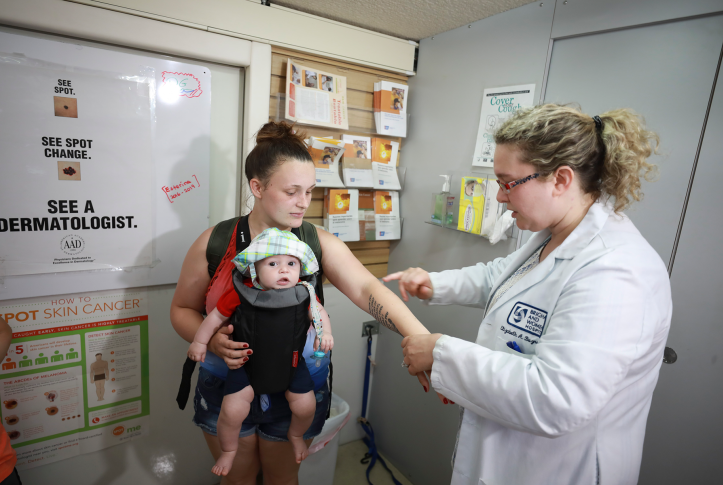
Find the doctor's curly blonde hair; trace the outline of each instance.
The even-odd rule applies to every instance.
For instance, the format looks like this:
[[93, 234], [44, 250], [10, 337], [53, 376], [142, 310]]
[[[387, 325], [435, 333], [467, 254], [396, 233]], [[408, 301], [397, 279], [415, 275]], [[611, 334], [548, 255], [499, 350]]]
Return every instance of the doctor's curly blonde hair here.
[[522, 161], [532, 164], [541, 174], [550, 175], [560, 166], [570, 166], [576, 173], [583, 191], [592, 195], [595, 200], [606, 197], [614, 198], [614, 212], [620, 212], [642, 198], [641, 177], [651, 182], [657, 174], [657, 167], [646, 160], [653, 154], [657, 154], [659, 143], [659, 135], [646, 129], [644, 119], [630, 109], [617, 109], [600, 114], [602, 130], [598, 131], [595, 120], [576, 107], [553, 104], [546, 104], [517, 112], [499, 127], [495, 134], [495, 143], [515, 146], [522, 152]]

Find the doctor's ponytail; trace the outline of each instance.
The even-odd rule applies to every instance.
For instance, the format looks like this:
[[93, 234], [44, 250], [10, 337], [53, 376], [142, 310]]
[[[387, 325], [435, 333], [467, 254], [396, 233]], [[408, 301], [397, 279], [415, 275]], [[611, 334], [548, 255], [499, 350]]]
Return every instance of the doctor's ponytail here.
[[552, 174], [559, 166], [570, 166], [575, 172], [583, 191], [592, 195], [594, 199], [609, 198], [613, 200], [614, 211], [620, 212], [642, 198], [641, 177], [651, 181], [657, 173], [657, 167], [646, 160], [656, 152], [660, 141], [656, 133], [646, 130], [643, 118], [629, 109], [619, 109], [606, 112], [594, 118], [583, 113], [576, 107], [547, 104], [518, 112], [500, 126], [495, 135], [495, 143], [500, 144], [509, 144], [522, 151], [522, 160], [535, 166], [537, 170], [545, 175]]

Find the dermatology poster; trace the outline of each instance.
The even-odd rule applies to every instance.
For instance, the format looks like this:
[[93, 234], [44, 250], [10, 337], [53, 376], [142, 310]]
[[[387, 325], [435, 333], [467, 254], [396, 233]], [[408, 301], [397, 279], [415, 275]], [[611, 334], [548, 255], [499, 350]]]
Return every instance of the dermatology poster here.
[[520, 109], [534, 106], [535, 84], [524, 85], [485, 89], [483, 95], [480, 121], [472, 165], [483, 167], [493, 167], [495, 146], [494, 139], [494, 131], [515, 112]]
[[13, 330], [12, 343], [0, 369], [0, 411], [3, 425], [18, 456], [17, 467], [21, 470], [100, 450], [149, 433], [149, 373], [147, 296], [145, 291], [111, 291], [7, 301], [0, 308], [0, 313]]
[[347, 106], [346, 77], [321, 71], [317, 69], [303, 66], [288, 59], [287, 66], [285, 111], [287, 119], [301, 123], [348, 130], [349, 129]]
[[153, 75], [125, 77], [119, 74], [77, 69], [8, 55], [0, 54], [0, 164], [3, 168], [0, 187], [0, 274], [7, 276], [145, 266], [151, 265], [153, 159], [151, 142], [153, 115]]

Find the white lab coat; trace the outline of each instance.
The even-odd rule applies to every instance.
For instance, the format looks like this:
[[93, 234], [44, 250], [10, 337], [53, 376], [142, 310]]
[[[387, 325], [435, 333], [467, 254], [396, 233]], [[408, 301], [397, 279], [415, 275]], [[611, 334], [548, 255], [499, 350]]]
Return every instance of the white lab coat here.
[[[444, 335], [436, 342], [431, 380], [433, 388], [464, 408], [452, 479], [452, 485], [592, 485], [636, 484], [638, 478], [647, 416], [662, 360], [672, 313], [670, 286], [665, 264], [627, 217], [613, 214], [611, 206], [596, 202], [572, 234], [551, 254], [500, 298], [483, 319], [475, 343]], [[517, 252], [487, 264], [431, 274], [434, 295], [429, 304], [460, 304], [484, 308], [495, 288], [520, 266], [548, 237], [549, 231], [541, 231]], [[515, 340], [524, 353], [507, 348], [506, 343]]]

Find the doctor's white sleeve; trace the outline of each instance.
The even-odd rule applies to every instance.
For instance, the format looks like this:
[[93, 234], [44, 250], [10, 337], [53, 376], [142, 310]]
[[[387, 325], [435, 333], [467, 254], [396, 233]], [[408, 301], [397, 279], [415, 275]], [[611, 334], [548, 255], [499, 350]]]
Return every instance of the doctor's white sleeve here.
[[[539, 340], [534, 354], [525, 357], [514, 352], [494, 351], [471, 342], [447, 336], [440, 337], [433, 351], [434, 360], [431, 383], [435, 390], [470, 411], [508, 427], [546, 437], [556, 437], [572, 432], [590, 422], [611, 398], [626, 375], [633, 361], [648, 352], [654, 340], [658, 322], [664, 321], [659, 295], [653, 295], [641, 274], [633, 269], [610, 265], [599, 260], [575, 272], [560, 295], [550, 319], [548, 332]], [[663, 359], [661, 354], [645, 358]]]
[[488, 263], [480, 263], [476, 265], [456, 270], [451, 270], [435, 273], [429, 273], [433, 290], [433, 297], [424, 303], [433, 305], [449, 305], [456, 304], [484, 308], [496, 280], [509, 265], [516, 252], [504, 258], [498, 258]]

